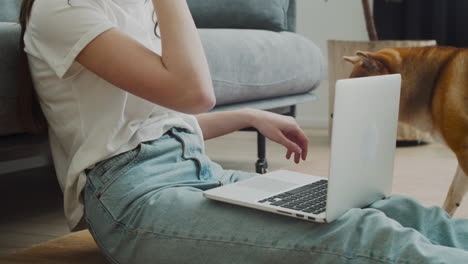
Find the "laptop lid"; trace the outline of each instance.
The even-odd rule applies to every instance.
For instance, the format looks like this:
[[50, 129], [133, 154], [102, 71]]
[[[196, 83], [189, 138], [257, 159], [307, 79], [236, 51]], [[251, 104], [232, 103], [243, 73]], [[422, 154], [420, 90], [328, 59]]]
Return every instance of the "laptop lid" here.
[[328, 223], [340, 216], [347, 210], [354, 207], [363, 207], [390, 194], [392, 185], [394, 161], [401, 82], [401, 76], [397, 74], [390, 75], [338, 80], [336, 84], [330, 164], [326, 217]]

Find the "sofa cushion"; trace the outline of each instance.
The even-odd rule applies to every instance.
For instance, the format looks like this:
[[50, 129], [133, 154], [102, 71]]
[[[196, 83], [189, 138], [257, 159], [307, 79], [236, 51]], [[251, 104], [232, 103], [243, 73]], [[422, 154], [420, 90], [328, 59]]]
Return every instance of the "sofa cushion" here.
[[[211, 29], [200, 29], [200, 33], [212, 75], [217, 101], [217, 106], [240, 102], [304, 93], [316, 87], [322, 77], [323, 63], [320, 50], [310, 41], [294, 33], [286, 32], [277, 33], [269, 31], [257, 30]], [[18, 133], [22, 132], [16, 117], [16, 89], [20, 77], [18, 73], [19, 51], [18, 40], [20, 36], [20, 26], [14, 23], [0, 23], [0, 48], [2, 52], [0, 58], [0, 136]]]
[[313, 90], [319, 83], [323, 76], [324, 70], [324, 62], [319, 48], [313, 43], [300, 35], [289, 32], [282, 32], [278, 33], [269, 31], [257, 30], [211, 29], [201, 29], [200, 33], [209, 65], [213, 80], [217, 102], [217, 106], [253, 100], [303, 93]]
[[[194, 19], [199, 27], [206, 28], [245, 28], [264, 29], [276, 31], [294, 30], [295, 14], [295, 1], [291, 0], [192, 0], [188, 0], [189, 5]], [[14, 22], [18, 21], [19, 11], [21, 0], [1, 0], [0, 17], [0, 22]]]
[[288, 30], [288, 16], [290, 4], [289, 0], [203, 0], [188, 0], [189, 6], [198, 28], [239, 28], [262, 29], [276, 31], [284, 31]]
[[0, 11], [0, 22], [17, 22], [18, 20], [21, 1], [17, 0], [2, 0], [0, 6], [1, 6]]
[[10, 134], [18, 133], [20, 130], [16, 116], [16, 88], [19, 84], [18, 81], [20, 77], [18, 73], [19, 63], [19, 50], [20, 26], [15, 23], [10, 23], [0, 22], [0, 103], [0, 136]]

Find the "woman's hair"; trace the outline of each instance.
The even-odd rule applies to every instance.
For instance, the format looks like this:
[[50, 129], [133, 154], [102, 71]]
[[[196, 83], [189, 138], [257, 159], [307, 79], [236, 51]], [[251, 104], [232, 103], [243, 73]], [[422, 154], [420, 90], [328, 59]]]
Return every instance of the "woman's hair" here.
[[19, 21], [21, 26], [20, 51], [20, 75], [19, 88], [17, 92], [17, 114], [20, 125], [25, 132], [36, 134], [45, 131], [47, 127], [47, 123], [39, 104], [36, 92], [34, 89], [26, 53], [24, 50], [25, 46], [24, 41], [24, 35], [26, 30], [26, 26], [30, 16], [33, 4], [35, 0], [23, 0], [21, 5]]
[[[20, 51], [20, 78], [19, 87], [17, 93], [17, 115], [20, 125], [25, 132], [36, 134], [46, 131], [47, 127], [47, 122], [39, 103], [37, 94], [34, 88], [26, 52], [24, 50], [25, 46], [24, 42], [24, 38], [26, 27], [30, 17], [32, 8], [35, 0], [23, 0], [21, 6], [20, 11], [19, 22], [21, 26]], [[158, 23], [155, 21], [154, 34], [159, 37], [157, 33], [157, 29]], [[66, 1], [70, 2], [70, 0], [63, 0]]]

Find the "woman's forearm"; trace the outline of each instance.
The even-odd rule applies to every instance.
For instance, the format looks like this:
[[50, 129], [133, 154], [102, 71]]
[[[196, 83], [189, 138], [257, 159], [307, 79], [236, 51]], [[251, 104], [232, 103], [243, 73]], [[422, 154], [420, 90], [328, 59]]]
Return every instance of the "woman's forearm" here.
[[162, 61], [167, 70], [175, 75], [187, 85], [187, 92], [200, 92], [214, 100], [214, 93], [208, 65], [200, 38], [194, 22], [189, 10], [186, 0], [153, 0], [153, 4], [157, 15], [161, 35], [162, 47]]
[[210, 113], [195, 115], [198, 121], [203, 132], [204, 139], [206, 140], [214, 138], [225, 135], [243, 128], [249, 127], [253, 126], [252, 125], [254, 114], [255, 109], [243, 109], [234, 111], [220, 112]]

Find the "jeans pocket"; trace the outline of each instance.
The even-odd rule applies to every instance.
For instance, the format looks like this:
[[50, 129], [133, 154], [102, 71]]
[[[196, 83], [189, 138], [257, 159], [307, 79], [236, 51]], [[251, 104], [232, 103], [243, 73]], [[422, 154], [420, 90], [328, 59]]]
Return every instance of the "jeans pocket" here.
[[145, 151], [145, 143], [141, 142], [137, 147], [133, 149], [119, 154], [96, 164], [96, 166], [87, 173], [88, 177], [91, 177], [98, 181], [100, 186], [96, 188], [98, 192], [102, 192], [113, 182], [119, 177], [123, 174], [134, 164], [139, 160]]

